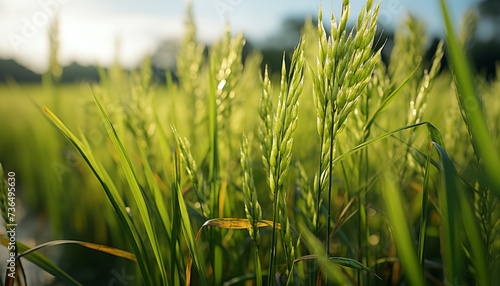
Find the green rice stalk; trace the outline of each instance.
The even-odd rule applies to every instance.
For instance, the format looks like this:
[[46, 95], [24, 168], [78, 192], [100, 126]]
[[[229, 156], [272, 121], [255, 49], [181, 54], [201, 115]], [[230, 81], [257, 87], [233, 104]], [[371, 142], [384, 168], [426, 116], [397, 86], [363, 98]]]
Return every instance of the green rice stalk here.
[[262, 219], [262, 211], [259, 203], [257, 198], [257, 194], [254, 183], [252, 168], [251, 169], [252, 164], [249, 151], [247, 135], [243, 135], [241, 147], [240, 151], [241, 157], [241, 165], [243, 173], [242, 187], [244, 199], [245, 207], [245, 211], [248, 219], [253, 227], [249, 229], [249, 233], [252, 238], [257, 245], [260, 243], [260, 235], [257, 227], [257, 223]]
[[49, 70], [46, 72], [50, 75], [51, 83], [56, 84], [60, 82], [62, 75], [63, 70], [58, 58], [59, 56], [60, 43], [59, 36], [59, 17], [60, 16], [56, 15], [51, 22], [49, 28], [49, 44], [50, 48], [49, 57]]
[[281, 235], [281, 239], [283, 251], [285, 258], [288, 273], [287, 284], [292, 283], [293, 285], [294, 277], [293, 269], [295, 257], [295, 247], [293, 243], [291, 230], [290, 221], [288, 215], [288, 209], [286, 200], [286, 196], [282, 195], [281, 197], [281, 201], [279, 205], [280, 210], [279, 211], [280, 223], [282, 227]]
[[241, 155], [241, 164], [243, 176], [243, 184], [242, 188], [243, 192], [246, 216], [252, 226], [252, 227], [248, 229], [250, 237], [251, 237], [254, 243], [254, 257], [256, 277], [256, 285], [261, 286], [262, 284], [262, 272], [260, 264], [260, 260], [258, 251], [258, 247], [261, 239], [259, 230], [257, 223], [262, 220], [262, 211], [257, 198], [257, 194], [254, 183], [252, 168], [252, 164], [246, 135], [243, 135], [241, 147], [240, 151]]
[[[341, 132], [345, 126], [346, 120], [350, 113], [355, 109], [361, 95], [368, 83], [381, 52], [373, 54], [372, 49], [376, 28], [376, 24], [380, 3], [373, 9], [373, 1], [369, 1], [358, 17], [355, 34], [354, 29], [349, 32], [345, 30], [350, 13], [349, 1], [343, 1], [341, 17], [338, 24], [332, 13], [330, 37], [327, 37], [322, 22], [322, 14], [320, 9], [318, 22], [319, 48], [316, 72], [310, 67], [310, 72], [313, 78], [313, 97], [317, 112], [318, 124], [317, 128], [320, 138], [320, 157], [317, 187], [317, 210], [321, 208], [321, 199], [323, 192], [327, 190], [328, 200], [328, 205], [326, 239], [326, 255], [328, 256], [330, 246], [329, 235], [331, 231], [331, 201], [333, 162], [337, 134]], [[316, 230], [319, 231], [319, 219], [316, 219]]]
[[[233, 117], [234, 102], [238, 90], [237, 88], [242, 77], [243, 66], [242, 61], [242, 53], [245, 42], [242, 33], [231, 37], [231, 31], [228, 24], [224, 39], [213, 46], [210, 51], [211, 55], [211, 60], [214, 68], [212, 76], [214, 77], [216, 102], [217, 128], [217, 132], [219, 148], [223, 148], [224, 152], [218, 153], [219, 167], [219, 177], [224, 183], [219, 186], [224, 191], [220, 193], [217, 211], [217, 217], [224, 216], [224, 209], [227, 215], [232, 216], [232, 212], [233, 204], [224, 204], [225, 201], [231, 201], [234, 194], [234, 185], [225, 183], [229, 182], [232, 175], [237, 176], [237, 173], [233, 172], [234, 158], [238, 156], [235, 151], [237, 150], [238, 146], [233, 139], [240, 137], [239, 130], [234, 128], [235, 121]], [[217, 260], [220, 265], [219, 275], [215, 275], [216, 278], [222, 276], [222, 252], [219, 251], [221, 258]], [[216, 280], [216, 284], [222, 283], [222, 279]], [[222, 249], [218, 246], [216, 249]]]
[[171, 126], [173, 132], [175, 137], [176, 142], [179, 146], [181, 151], [180, 155], [185, 166], [186, 171], [190, 179], [193, 188], [197, 198], [200, 205], [201, 212], [204, 219], [209, 215], [208, 210], [203, 207], [206, 201], [206, 197], [202, 188], [203, 188], [200, 182], [204, 182], [202, 176], [198, 171], [197, 165], [194, 159], [190, 150], [190, 144], [187, 138], [182, 139], [179, 135], [175, 127]]
[[[315, 227], [314, 223], [316, 220], [317, 215], [317, 211], [315, 207], [315, 194], [309, 183], [309, 179], [305, 170], [301, 163], [298, 160], [295, 165], [297, 171], [296, 176], [297, 179], [296, 184], [295, 199], [296, 197], [295, 210], [296, 214], [300, 214], [300, 218], [310, 231], [314, 233]], [[299, 217], [294, 220], [298, 221]]]
[[458, 38], [459, 44], [466, 48], [467, 48], [473, 39], [473, 38], [476, 34], [477, 29], [478, 25], [478, 17], [479, 17], [474, 10], [470, 9], [471, 10], [466, 11], [465, 15], [463, 16], [460, 24], [460, 33]]
[[216, 44], [211, 50], [211, 59], [214, 66], [214, 72], [217, 101], [217, 117], [219, 125], [219, 130], [229, 129], [230, 118], [232, 109], [232, 103], [235, 97], [235, 89], [243, 69], [242, 60], [242, 52], [245, 42], [241, 33], [232, 38], [231, 35], [229, 26], [227, 26], [225, 36], [222, 42]]
[[[390, 57], [390, 64], [388, 67], [388, 73], [395, 84], [399, 85], [404, 80], [405, 76], [409, 74], [420, 65], [424, 54], [425, 40], [425, 25], [409, 14], [401, 25], [401, 28], [397, 29], [394, 38], [394, 47]], [[407, 102], [414, 98], [414, 93], [419, 90], [417, 89], [419, 78], [414, 78], [409, 85], [409, 89], [405, 91]], [[420, 74], [421, 70], [417, 73]]]
[[[372, 77], [366, 91], [363, 95], [362, 103], [357, 110], [359, 114], [357, 117], [359, 130], [361, 130], [357, 135], [358, 144], [367, 140], [371, 131], [371, 127], [375, 120], [397, 97], [408, 83], [415, 73], [416, 69], [401, 83], [401, 85], [393, 90], [392, 85], [388, 88], [385, 84], [389, 84], [383, 80], [384, 72], [382, 68], [383, 64], [381, 63], [376, 65], [375, 73], [376, 77]], [[363, 250], [363, 243], [365, 247], [364, 252], [360, 253], [360, 260], [363, 253], [366, 258], [366, 264], [370, 266], [370, 242], [369, 244], [370, 231], [368, 226], [366, 190], [360, 189], [358, 194], [359, 216], [360, 231], [359, 234], [359, 248]], [[362, 185], [368, 183], [369, 173], [369, 158], [368, 151], [366, 148], [359, 156], [355, 157], [354, 166], [363, 166], [359, 168], [357, 181]], [[378, 105], [370, 116], [370, 107], [373, 101], [378, 101]], [[356, 184], [356, 176], [352, 174], [353, 183]], [[359, 278], [361, 278], [362, 273], [358, 271]]]
[[[177, 144], [174, 158], [175, 158], [173, 177], [175, 195], [177, 198], [178, 205], [178, 209], [181, 220], [182, 232], [183, 232], [190, 255], [193, 259], [197, 270], [199, 275], [201, 284], [205, 286], [208, 285], [206, 280], [205, 273], [202, 262], [203, 260], [198, 251], [196, 245], [195, 238], [189, 216], [184, 199], [182, 195], [181, 186], [181, 169], [182, 171], [181, 161], [180, 148]], [[191, 273], [186, 273], [186, 285], [190, 285]], [[190, 267], [186, 268], [190, 270]]]
[[52, 98], [53, 110], [59, 111], [60, 109], [61, 93], [58, 87], [62, 77], [63, 70], [61, 65], [59, 61], [60, 42], [59, 29], [59, 16], [57, 13], [50, 22], [49, 27], [48, 33], [49, 51], [48, 59], [49, 65], [48, 69], [42, 76], [42, 83], [46, 89], [47, 92], [53, 95]]
[[196, 140], [196, 126], [201, 123], [203, 116], [202, 108], [205, 104], [202, 100], [201, 71], [203, 64], [205, 47], [197, 42], [197, 29], [194, 21], [192, 3], [189, 1], [185, 23], [186, 30], [184, 34], [176, 61], [177, 71], [176, 75], [178, 76], [180, 88], [185, 94], [189, 108], [188, 109], [192, 111], [191, 118], [193, 118], [192, 125], [190, 125], [191, 134], [190, 135], [192, 140]]
[[435, 78], [440, 69], [441, 65], [441, 60], [444, 54], [443, 49], [443, 41], [440, 41], [437, 47], [432, 65], [430, 71], [425, 70], [423, 78], [420, 84], [418, 93], [414, 101], [412, 100], [410, 103], [410, 108], [409, 117], [407, 121], [408, 124], [412, 124], [417, 123], [421, 121], [426, 107], [426, 100]]
[[177, 109], [179, 105], [178, 104], [178, 85], [173, 80], [172, 72], [168, 69], [167, 68], [166, 75], [166, 85], [168, 92], [167, 92], [171, 97], [171, 101], [168, 120], [172, 125], [176, 126], [177, 124], [178, 113]]
[[262, 91], [260, 100], [259, 117], [260, 115], [259, 128], [259, 134], [260, 146], [262, 153], [262, 160], [265, 172], [268, 172], [270, 168], [270, 164], [269, 163], [271, 154], [273, 138], [273, 112], [272, 91], [271, 80], [270, 82], [267, 65], [265, 68], [264, 77], [262, 80]]
[[197, 43], [196, 39], [197, 35], [197, 29], [194, 21], [192, 3], [189, 1], [185, 23], [186, 31], [182, 40], [178, 55], [177, 56], [177, 75], [182, 88], [188, 96], [192, 97], [192, 101], [198, 96], [200, 96], [199, 83], [199, 75], [203, 58], [204, 46]]
[[303, 88], [303, 43], [300, 43], [293, 53], [289, 76], [286, 75], [286, 65], [283, 57], [280, 93], [276, 113], [273, 119], [274, 123], [273, 128], [273, 140], [269, 164], [269, 183], [271, 191], [274, 196], [273, 203], [273, 226], [272, 239], [269, 268], [269, 285], [274, 285], [274, 279], [277, 264], [276, 243], [277, 239], [276, 228], [276, 224], [279, 220], [287, 225], [281, 228], [283, 241], [286, 245], [287, 255], [287, 267], [293, 259], [293, 243], [291, 240], [291, 236], [286, 234], [289, 227], [289, 222], [280, 220], [280, 215], [286, 212], [286, 205], [280, 208], [280, 202], [286, 203], [286, 193], [283, 187], [291, 160], [293, 140], [292, 136], [297, 126], [298, 114], [298, 100]]
[[[235, 194], [234, 189], [235, 185], [227, 182], [231, 182], [231, 177], [238, 176], [233, 167], [237, 163], [234, 159], [238, 157], [238, 144], [233, 144], [238, 141], [232, 140], [241, 136], [239, 129], [234, 126], [237, 121], [233, 117], [234, 102], [240, 85], [240, 82], [243, 77], [242, 53], [245, 42], [242, 33], [231, 37], [231, 31], [229, 25], [226, 28], [225, 37], [218, 43], [213, 46], [210, 51], [212, 63], [214, 68], [212, 76], [214, 77], [215, 88], [216, 104], [218, 147], [225, 151], [218, 153], [219, 167], [220, 188], [221, 190], [218, 203], [217, 216], [212, 217], [221, 217], [225, 215], [232, 216], [234, 204], [225, 204], [225, 201], [232, 201]], [[222, 263], [223, 258], [219, 258], [219, 263]], [[221, 277], [223, 270], [218, 270]], [[222, 283], [222, 279], [215, 283], [217, 284]]]
[[[208, 106], [209, 120], [209, 144], [210, 148], [209, 155], [209, 173], [210, 195], [210, 200], [211, 214], [214, 218], [218, 217], [219, 211], [219, 205], [221, 182], [219, 156], [218, 129], [217, 95], [215, 61], [215, 53], [210, 59], [209, 82], [209, 102]], [[212, 262], [212, 266], [214, 270], [214, 282], [216, 285], [222, 283], [222, 275], [223, 265], [221, 239], [220, 233], [214, 230], [211, 230], [210, 235], [212, 244], [211, 245], [211, 250], [213, 257]]]
[[[171, 228], [172, 240], [171, 247], [176, 248], [180, 242], [181, 236], [180, 237], [181, 231], [181, 220], [182, 220], [180, 212], [179, 198], [177, 195], [173, 195], [171, 200], [172, 218]], [[171, 262], [170, 269], [172, 286], [180, 283], [177, 273], [181, 270], [180, 266], [181, 264], [176, 256], [176, 252], [171, 250]], [[177, 190], [177, 185], [181, 183], [180, 167], [178, 170], [177, 157], [173, 161], [174, 168], [172, 184], [172, 190]], [[176, 156], [180, 156], [177, 153]], [[178, 148], [177, 147], [176, 152]]]

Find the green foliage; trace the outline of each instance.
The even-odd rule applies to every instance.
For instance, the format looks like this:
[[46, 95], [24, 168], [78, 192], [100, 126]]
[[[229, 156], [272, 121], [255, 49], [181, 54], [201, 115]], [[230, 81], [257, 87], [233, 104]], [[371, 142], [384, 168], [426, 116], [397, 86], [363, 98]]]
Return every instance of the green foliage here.
[[[7, 124], [0, 125], [0, 132], [10, 139], [0, 141], [2, 168], [16, 171], [20, 182], [19, 207], [31, 217], [45, 214], [53, 231], [50, 242], [31, 249], [20, 242], [18, 260], [30, 260], [61, 281], [72, 285], [93, 284], [104, 281], [76, 281], [85, 270], [72, 265], [62, 270], [40, 253], [42, 247], [64, 243], [59, 237], [79, 237], [79, 241], [94, 241], [92, 249], [127, 258], [137, 267], [134, 285], [235, 285], [239, 283], [278, 285], [362, 285], [454, 283], [492, 285], [499, 284], [500, 246], [498, 160], [500, 107], [498, 101], [500, 77], [487, 81], [471, 71], [464, 50], [475, 28], [465, 24], [458, 41], [449, 22], [445, 1], [441, 1], [448, 33], [446, 43], [440, 42], [430, 63], [423, 61], [426, 43], [425, 26], [409, 16], [397, 31], [389, 66], [380, 60], [381, 51], [373, 48], [380, 4], [369, 0], [349, 29], [350, 1], [344, 0], [338, 22], [332, 13], [330, 32], [325, 30], [320, 8], [317, 28], [308, 20], [294, 54], [283, 53], [282, 68], [278, 73], [261, 66], [262, 56], [254, 50], [243, 60], [244, 37], [227, 30], [222, 39], [208, 48], [198, 43], [191, 6], [188, 11], [185, 34], [177, 59], [177, 70], [167, 73], [167, 85], [158, 84], [151, 71], [151, 59], [147, 56], [138, 70], [126, 73], [117, 63], [108, 70], [100, 69], [101, 82], [88, 86], [56, 85], [53, 91], [36, 86], [0, 86], [0, 98], [11, 103], [0, 107], [0, 114]], [[0, 207], [4, 224], [7, 219], [6, 186], [2, 176], [0, 183]], [[95, 252], [90, 251], [78, 261], [97, 272]], [[55, 100], [58, 104], [44, 109], [48, 122], [41, 119], [39, 103], [50, 104]], [[441, 58], [446, 55], [452, 69], [442, 71]], [[54, 49], [58, 45], [56, 25], [51, 30]], [[116, 269], [124, 262], [102, 259]], [[21, 94], [34, 94], [29, 105]], [[470, 15], [463, 21], [474, 24], [474, 18]], [[55, 125], [67, 141], [52, 130]], [[20, 284], [31, 284], [18, 277]], [[43, 236], [34, 230], [33, 237]]]
[[[269, 277], [274, 277], [276, 272], [277, 262], [277, 240], [276, 225], [279, 220], [281, 226], [282, 246], [285, 254], [285, 258], [288, 272], [288, 277], [293, 277], [292, 269], [295, 256], [294, 246], [292, 240], [287, 205], [287, 192], [282, 189], [290, 166], [293, 143], [293, 134], [297, 127], [298, 115], [298, 100], [303, 88], [303, 80], [304, 76], [303, 71], [304, 57], [303, 42], [294, 50], [289, 75], [287, 76], [285, 60], [283, 57], [280, 91], [277, 108], [275, 112], [272, 116], [273, 120], [272, 143], [271, 151], [269, 157], [269, 169], [265, 171], [269, 174], [269, 185], [273, 198], [273, 231], [271, 243], [269, 270]], [[274, 279], [268, 279], [268, 285], [274, 285]], [[264, 89], [263, 93], [268, 92]]]
[[387, 210], [387, 214], [391, 223], [393, 235], [400, 259], [405, 268], [405, 273], [410, 284], [411, 285], [424, 285], [424, 282], [420, 266], [419, 268], [417, 257], [413, 249], [412, 241], [407, 222], [405, 221], [404, 206], [399, 192], [395, 187], [393, 183], [394, 179], [389, 177], [385, 177], [382, 186], [384, 199]]
[[243, 172], [242, 177], [243, 187], [242, 185], [244, 199], [246, 216], [252, 226], [252, 227], [248, 229], [250, 237], [251, 237], [255, 244], [255, 255], [256, 281], [257, 285], [262, 285], [262, 276], [258, 249], [261, 239], [258, 226], [258, 222], [262, 220], [262, 212], [261, 207], [257, 199], [257, 194], [254, 183], [251, 159], [249, 152], [248, 141], [247, 137], [244, 135], [242, 139], [241, 150], [241, 165]]
[[251, 161], [249, 152], [248, 141], [247, 137], [243, 136], [241, 148], [241, 162], [243, 173], [243, 180], [242, 178], [243, 186], [243, 192], [245, 207], [245, 211], [248, 219], [252, 225], [252, 229], [249, 229], [249, 233], [252, 238], [256, 244], [260, 244], [260, 236], [259, 231], [257, 227], [257, 223], [262, 219], [262, 211], [259, 203], [257, 199], [257, 193], [255, 188]]

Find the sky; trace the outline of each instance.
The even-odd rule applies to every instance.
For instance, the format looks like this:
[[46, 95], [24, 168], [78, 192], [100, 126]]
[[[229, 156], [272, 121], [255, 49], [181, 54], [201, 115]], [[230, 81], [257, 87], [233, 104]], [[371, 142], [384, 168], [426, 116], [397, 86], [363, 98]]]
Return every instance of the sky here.
[[[119, 57], [122, 65], [128, 68], [135, 67], [147, 53], [153, 54], [162, 41], [180, 39], [184, 31], [184, 23], [188, 0], [11, 0], [0, 0], [0, 58], [13, 59], [39, 73], [43, 72], [47, 69], [49, 48], [47, 31], [51, 21], [59, 14], [60, 34], [60, 50], [59, 59], [64, 66], [74, 61], [84, 65], [98, 64], [105, 67], [111, 64], [115, 57], [115, 48], [118, 38], [121, 45]], [[328, 20], [333, 10], [338, 19], [342, 1], [296, 0], [192, 0], [199, 41], [210, 43], [220, 38], [224, 34], [226, 22], [231, 25], [232, 32], [244, 34], [245, 38], [255, 42], [263, 42], [274, 34], [278, 33], [284, 19], [288, 17], [317, 17], [318, 7], [322, 5], [324, 18]], [[439, 0], [382, 0], [379, 22], [385, 29], [392, 29], [397, 26], [409, 11], [424, 22], [429, 32], [438, 36], [443, 29]], [[476, 4], [480, 0], [447, 0], [456, 27], [467, 8]], [[365, 2], [364, 0], [351, 0], [351, 18], [355, 19]]]

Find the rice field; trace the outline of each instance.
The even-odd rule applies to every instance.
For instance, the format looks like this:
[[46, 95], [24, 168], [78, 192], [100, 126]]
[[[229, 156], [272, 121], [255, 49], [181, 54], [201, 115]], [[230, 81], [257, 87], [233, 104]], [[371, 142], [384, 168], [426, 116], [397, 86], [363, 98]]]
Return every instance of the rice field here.
[[[0, 163], [0, 208], [5, 229], [1, 229], [0, 285], [500, 285], [500, 175], [500, 77], [487, 79], [472, 70], [463, 48], [469, 31], [463, 28], [455, 35], [444, 0], [440, 1], [447, 35], [438, 45], [430, 62], [424, 61], [426, 31], [423, 24], [410, 16], [399, 26], [388, 61], [382, 61], [376, 32], [380, 3], [368, 0], [359, 15], [351, 14], [349, 0], [342, 1], [340, 19], [319, 11], [317, 25], [307, 20], [293, 52], [284, 52], [281, 71], [267, 67], [259, 50], [243, 57], [244, 37], [227, 29], [225, 36], [209, 48], [197, 42], [193, 16], [188, 10], [187, 27], [177, 58], [176, 71], [166, 73], [167, 83], [158, 82], [151, 69], [151, 58], [146, 58], [139, 69], [129, 72], [118, 65], [99, 69], [100, 82], [66, 84], [58, 83], [58, 64], [54, 61], [42, 84], [0, 84]], [[353, 29], [347, 26], [348, 19], [356, 20]]]

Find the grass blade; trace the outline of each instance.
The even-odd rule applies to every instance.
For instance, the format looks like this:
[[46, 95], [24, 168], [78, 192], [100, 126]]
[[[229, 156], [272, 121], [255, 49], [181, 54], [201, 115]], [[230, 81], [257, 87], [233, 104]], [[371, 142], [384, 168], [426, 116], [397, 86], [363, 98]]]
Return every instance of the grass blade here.
[[[237, 277], [235, 277], [223, 283], [223, 286], [242, 285], [243, 282], [256, 279], [256, 273], [246, 273], [248, 274], [244, 274]], [[265, 276], [268, 274], [265, 271], [263, 275]]]
[[430, 134], [432, 139], [442, 143], [441, 136], [435, 127], [431, 123], [427, 122], [418, 123], [399, 128], [395, 130], [386, 133], [377, 137], [371, 139], [362, 143], [350, 150], [335, 158], [332, 163], [335, 163], [344, 159], [361, 150], [365, 148], [371, 144], [386, 138], [395, 134], [402, 131], [418, 127], [424, 125], [426, 125]]
[[429, 152], [427, 157], [424, 178], [424, 182], [422, 200], [422, 207], [420, 225], [420, 231], [418, 249], [418, 256], [422, 271], [424, 271], [425, 260], [424, 259], [424, 252], [425, 240], [427, 221], [428, 204], [429, 186], [429, 179], [430, 177], [429, 172], [429, 168], [431, 163], [431, 159], [432, 143], [429, 147]]
[[[319, 265], [328, 273], [328, 279], [329, 283], [333, 283], [335, 285], [348, 285], [349, 283], [345, 276], [341, 272], [336, 264], [328, 259], [325, 255], [324, 244], [319, 241], [307, 228], [305, 225], [301, 225], [300, 228], [302, 230], [301, 235], [307, 243], [309, 250], [314, 256]], [[321, 286], [321, 278], [318, 278], [317, 284]]]
[[147, 262], [147, 254], [141, 239], [126, 210], [125, 204], [109, 176], [105, 170], [96, 162], [89, 148], [78, 139], [64, 124], [56, 115], [51, 112], [48, 108], [44, 107], [45, 113], [52, 122], [74, 146], [86, 162], [102, 186], [115, 211], [122, 226], [138, 260], [138, 263], [144, 280], [147, 285], [153, 285], [150, 279], [150, 274]]
[[[201, 236], [202, 231], [205, 226], [209, 226], [214, 227], [228, 229], [234, 229], [239, 230], [252, 228], [253, 224], [248, 219], [232, 218], [218, 218], [216, 219], [211, 219], [205, 222], [200, 228], [198, 232], [195, 240], [195, 244], [198, 245], [199, 240]], [[267, 220], [262, 220], [256, 223], [256, 227], [272, 227], [274, 222]], [[186, 273], [191, 273], [192, 259], [190, 259], [187, 269]], [[281, 226], [278, 222], [275, 227], [277, 229], [281, 229]], [[258, 264], [260, 265], [260, 260], [258, 260]], [[188, 282], [187, 285], [191, 285]]]
[[[180, 148], [177, 144], [175, 155], [174, 179], [175, 189], [175, 194], [177, 197], [179, 209], [181, 220], [182, 229], [188, 248], [191, 257], [194, 261], [202, 284], [204, 286], [208, 285], [206, 280], [205, 273], [201, 259], [197, 249], [190, 219], [182, 193], [180, 183], [181, 185], [181, 176], [180, 176], [182, 168], [181, 169]], [[191, 264], [190, 262], [186, 270], [186, 285], [190, 285], [191, 277]]]
[[395, 187], [394, 182], [396, 180], [389, 178], [387, 174], [384, 178], [382, 186], [382, 193], [384, 201], [386, 205], [387, 213], [392, 227], [392, 231], [399, 257], [404, 268], [404, 272], [410, 285], [415, 285], [419, 286], [424, 284], [423, 274], [420, 267], [415, 253], [410, 232], [404, 211], [401, 196], [399, 190]]
[[[358, 261], [354, 259], [343, 257], [330, 257], [327, 259], [335, 264], [354, 269], [364, 271], [371, 273], [378, 278], [381, 279], [373, 270], [367, 267]], [[314, 255], [306, 255], [296, 259], [295, 262], [304, 261], [313, 259], [315, 260], [321, 257]]]
[[[252, 228], [252, 223], [248, 219], [234, 218], [218, 218], [216, 219], [211, 219], [205, 222], [200, 229], [200, 232], [203, 227], [208, 226], [227, 229], [245, 229]], [[267, 220], [262, 220], [256, 223], [256, 227], [264, 227], [268, 226], [272, 227], [274, 222]], [[280, 223], [277, 223], [276, 226], [277, 229], [281, 229]]]
[[474, 79], [471, 67], [463, 49], [457, 42], [448, 12], [447, 6], [445, 0], [440, 0], [442, 11], [447, 33], [447, 38], [448, 58], [456, 78], [455, 82], [459, 91], [458, 98], [460, 107], [464, 112], [465, 116], [464, 120], [468, 127], [475, 152], [479, 156], [483, 172], [487, 175], [488, 183], [495, 194], [500, 198], [500, 176], [498, 176], [498, 168], [500, 168], [500, 159], [498, 151], [494, 145], [491, 138], [477, 91], [474, 83]]
[[168, 239], [169, 241], [171, 236], [170, 231], [170, 218], [168, 214], [166, 204], [165, 206], [164, 198], [158, 185], [155, 180], [153, 172], [149, 163], [147, 157], [143, 148], [139, 146], [142, 162], [143, 162], [145, 175], [149, 186], [152, 192], [153, 198], [155, 205], [155, 210], [158, 214]]
[[[215, 55], [212, 55], [210, 60], [209, 75], [209, 137], [210, 141], [209, 164], [210, 192], [211, 206], [211, 213], [212, 217], [217, 217], [219, 213], [219, 205], [221, 184], [220, 179], [219, 144], [218, 141], [217, 105], [216, 84]], [[221, 234], [212, 231], [211, 236], [211, 250], [213, 257], [214, 278], [214, 282], [216, 285], [222, 283], [223, 255], [221, 241]]]
[[371, 126], [374, 122], [377, 116], [385, 110], [397, 97], [413, 76], [418, 69], [419, 67], [418, 65], [413, 72], [401, 83], [399, 87], [398, 87], [387, 96], [383, 98], [385, 99], [380, 104], [376, 111], [375, 111], [366, 124], [364, 128], [364, 134], [368, 134], [369, 131]]
[[470, 244], [473, 264], [477, 275], [476, 280], [479, 285], [491, 285], [489, 279], [486, 255], [480, 232], [471, 206], [468, 201], [463, 187], [453, 164], [444, 149], [438, 143], [432, 142], [441, 157], [441, 170], [445, 183], [445, 188], [444, 193], [440, 192], [439, 200], [444, 223], [445, 236], [446, 242], [444, 246], [445, 254], [445, 264], [447, 274], [446, 281], [450, 283], [461, 283], [464, 262], [462, 260], [464, 255], [460, 255], [462, 251], [460, 240], [460, 227], [464, 227]]
[[[64, 271], [47, 259], [47, 258], [35, 251], [28, 254], [24, 257], [55, 277], [68, 285], [74, 285], [81, 286], [81, 284]], [[24, 252], [30, 250], [28, 246], [18, 241], [16, 242], [20, 252]], [[5, 246], [9, 245], [9, 240], [4, 237], [0, 237], [0, 243]]]
[[124, 172], [132, 193], [134, 200], [137, 205], [139, 212], [147, 234], [148, 239], [153, 249], [154, 255], [158, 264], [157, 266], [162, 280], [164, 284], [168, 284], [168, 282], [161, 250], [160, 245], [153, 228], [153, 224], [150, 216], [145, 198], [135, 174], [130, 160], [113, 126], [102, 105], [100, 98], [92, 91], [92, 95], [93, 95], [101, 116], [114, 147], [118, 154]]
[[50, 241], [36, 246], [24, 251], [15, 257], [20, 258], [25, 256], [31, 253], [39, 250], [43, 248], [48, 247], [59, 245], [68, 244], [75, 244], [83, 246], [87, 248], [92, 249], [119, 257], [131, 260], [137, 262], [136, 256], [129, 252], [119, 249], [104, 245], [80, 241], [72, 240], [57, 240], [53, 241]]

